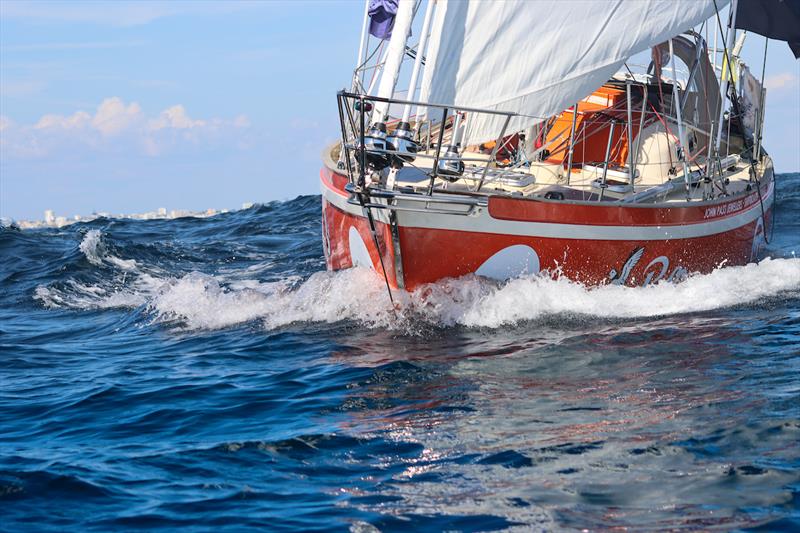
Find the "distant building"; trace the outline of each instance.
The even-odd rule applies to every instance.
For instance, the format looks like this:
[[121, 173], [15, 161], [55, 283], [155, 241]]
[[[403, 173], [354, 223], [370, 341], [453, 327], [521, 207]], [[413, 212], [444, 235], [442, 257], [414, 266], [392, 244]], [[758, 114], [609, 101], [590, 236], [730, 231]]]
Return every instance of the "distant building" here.
[[[221, 209], [209, 208], [204, 211], [194, 211], [179, 209], [168, 210], [163, 206], [154, 211], [136, 214], [112, 214], [108, 212], [95, 212], [90, 215], [84, 216], [75, 214], [71, 217], [56, 216], [53, 210], [45, 210], [43, 220], [26, 221], [28, 220], [8, 221], [23, 229], [30, 229], [48, 227], [62, 227], [77, 222], [89, 222], [99, 217], [141, 220], [164, 219], [171, 219], [187, 217], [197, 217], [202, 218], [230, 212], [227, 208]], [[242, 209], [248, 209], [258, 205], [251, 202], [242, 203]], [[0, 224], [5, 223], [0, 218]]]

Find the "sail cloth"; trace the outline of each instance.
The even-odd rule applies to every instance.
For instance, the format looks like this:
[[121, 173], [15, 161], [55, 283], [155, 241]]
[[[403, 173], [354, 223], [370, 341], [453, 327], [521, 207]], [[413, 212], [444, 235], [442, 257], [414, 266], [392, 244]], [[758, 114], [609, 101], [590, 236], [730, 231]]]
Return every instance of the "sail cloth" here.
[[[511, 119], [506, 133], [522, 130], [559, 112], [590, 94], [610, 78], [630, 56], [673, 37], [710, 17], [715, 11], [714, 0], [530, 0], [480, 1], [439, 0], [432, 30], [420, 99], [428, 102], [486, 109], [516, 112], [520, 115]], [[468, 116], [464, 144], [472, 144], [495, 138], [501, 133], [506, 117], [474, 114]], [[729, 0], [717, 0], [717, 7], [722, 8]]]
[[787, 42], [796, 58], [800, 58], [800, 0], [740, 0], [737, 4], [736, 21], [736, 28], [753, 32], [769, 38]]
[[756, 131], [758, 124], [758, 118], [761, 114], [762, 103], [762, 85], [750, 71], [749, 67], [740, 60], [738, 70], [739, 74], [736, 86], [740, 94], [740, 108], [742, 123], [745, 129], [748, 133], [752, 134]]

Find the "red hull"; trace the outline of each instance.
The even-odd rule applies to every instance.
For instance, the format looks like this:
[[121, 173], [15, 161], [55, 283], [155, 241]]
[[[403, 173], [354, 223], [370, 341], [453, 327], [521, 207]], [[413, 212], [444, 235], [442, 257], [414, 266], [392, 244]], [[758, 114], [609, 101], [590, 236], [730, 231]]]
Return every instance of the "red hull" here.
[[[569, 204], [534, 200], [491, 197], [486, 211], [475, 217], [447, 215], [436, 218], [398, 212], [394, 219], [394, 230], [386, 210], [374, 208], [376, 240], [360, 207], [347, 202], [346, 178], [328, 169], [321, 171], [323, 230], [328, 268], [334, 270], [349, 268], [356, 263], [375, 268], [380, 273], [384, 267], [391, 285], [409, 290], [440, 279], [474, 273], [497, 272], [497, 267], [524, 260], [523, 272], [533, 273], [546, 270], [589, 285], [606, 283], [644, 285], [664, 279], [677, 279], [693, 272], [706, 273], [721, 266], [742, 265], [756, 259], [762, 248], [764, 231], [768, 231], [773, 194], [772, 175], [762, 181], [763, 216], [757, 191], [719, 201], [680, 207]], [[509, 277], [518, 271], [510, 268]]]

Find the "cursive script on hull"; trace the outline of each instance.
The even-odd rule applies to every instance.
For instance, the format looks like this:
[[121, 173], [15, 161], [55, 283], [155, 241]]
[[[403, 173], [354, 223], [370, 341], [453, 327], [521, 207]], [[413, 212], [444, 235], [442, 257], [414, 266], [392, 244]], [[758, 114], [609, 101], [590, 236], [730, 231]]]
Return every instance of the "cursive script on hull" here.
[[[684, 279], [688, 276], [688, 272], [683, 266], [676, 266], [670, 273], [670, 260], [665, 256], [658, 256], [648, 263], [644, 270], [643, 282], [641, 284], [642, 287], [655, 283], [663, 279], [670, 281], [680, 281]], [[631, 273], [640, 261], [645, 251], [645, 247], [636, 247], [629, 255], [619, 270], [612, 268], [608, 277], [609, 283], [615, 285], [625, 285], [630, 278], [634, 283], [636, 278], [631, 278]]]

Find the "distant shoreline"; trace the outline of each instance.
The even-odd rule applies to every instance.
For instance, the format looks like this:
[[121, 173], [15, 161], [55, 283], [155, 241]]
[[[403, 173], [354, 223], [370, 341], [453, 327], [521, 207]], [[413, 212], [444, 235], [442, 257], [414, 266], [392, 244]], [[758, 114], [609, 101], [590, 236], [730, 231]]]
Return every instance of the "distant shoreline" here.
[[242, 203], [241, 209], [231, 209], [223, 208], [219, 209], [211, 208], [201, 211], [195, 211], [180, 209], [168, 210], [162, 207], [154, 211], [130, 214], [102, 212], [85, 215], [74, 215], [70, 217], [56, 215], [52, 210], [45, 210], [43, 220], [26, 220], [0, 219], [3, 225], [15, 226], [20, 229], [59, 228], [80, 222], [89, 222], [101, 218], [107, 218], [137, 220], [166, 220], [189, 217], [194, 218], [205, 218], [217, 215], [250, 208], [258, 204], [250, 202]]

